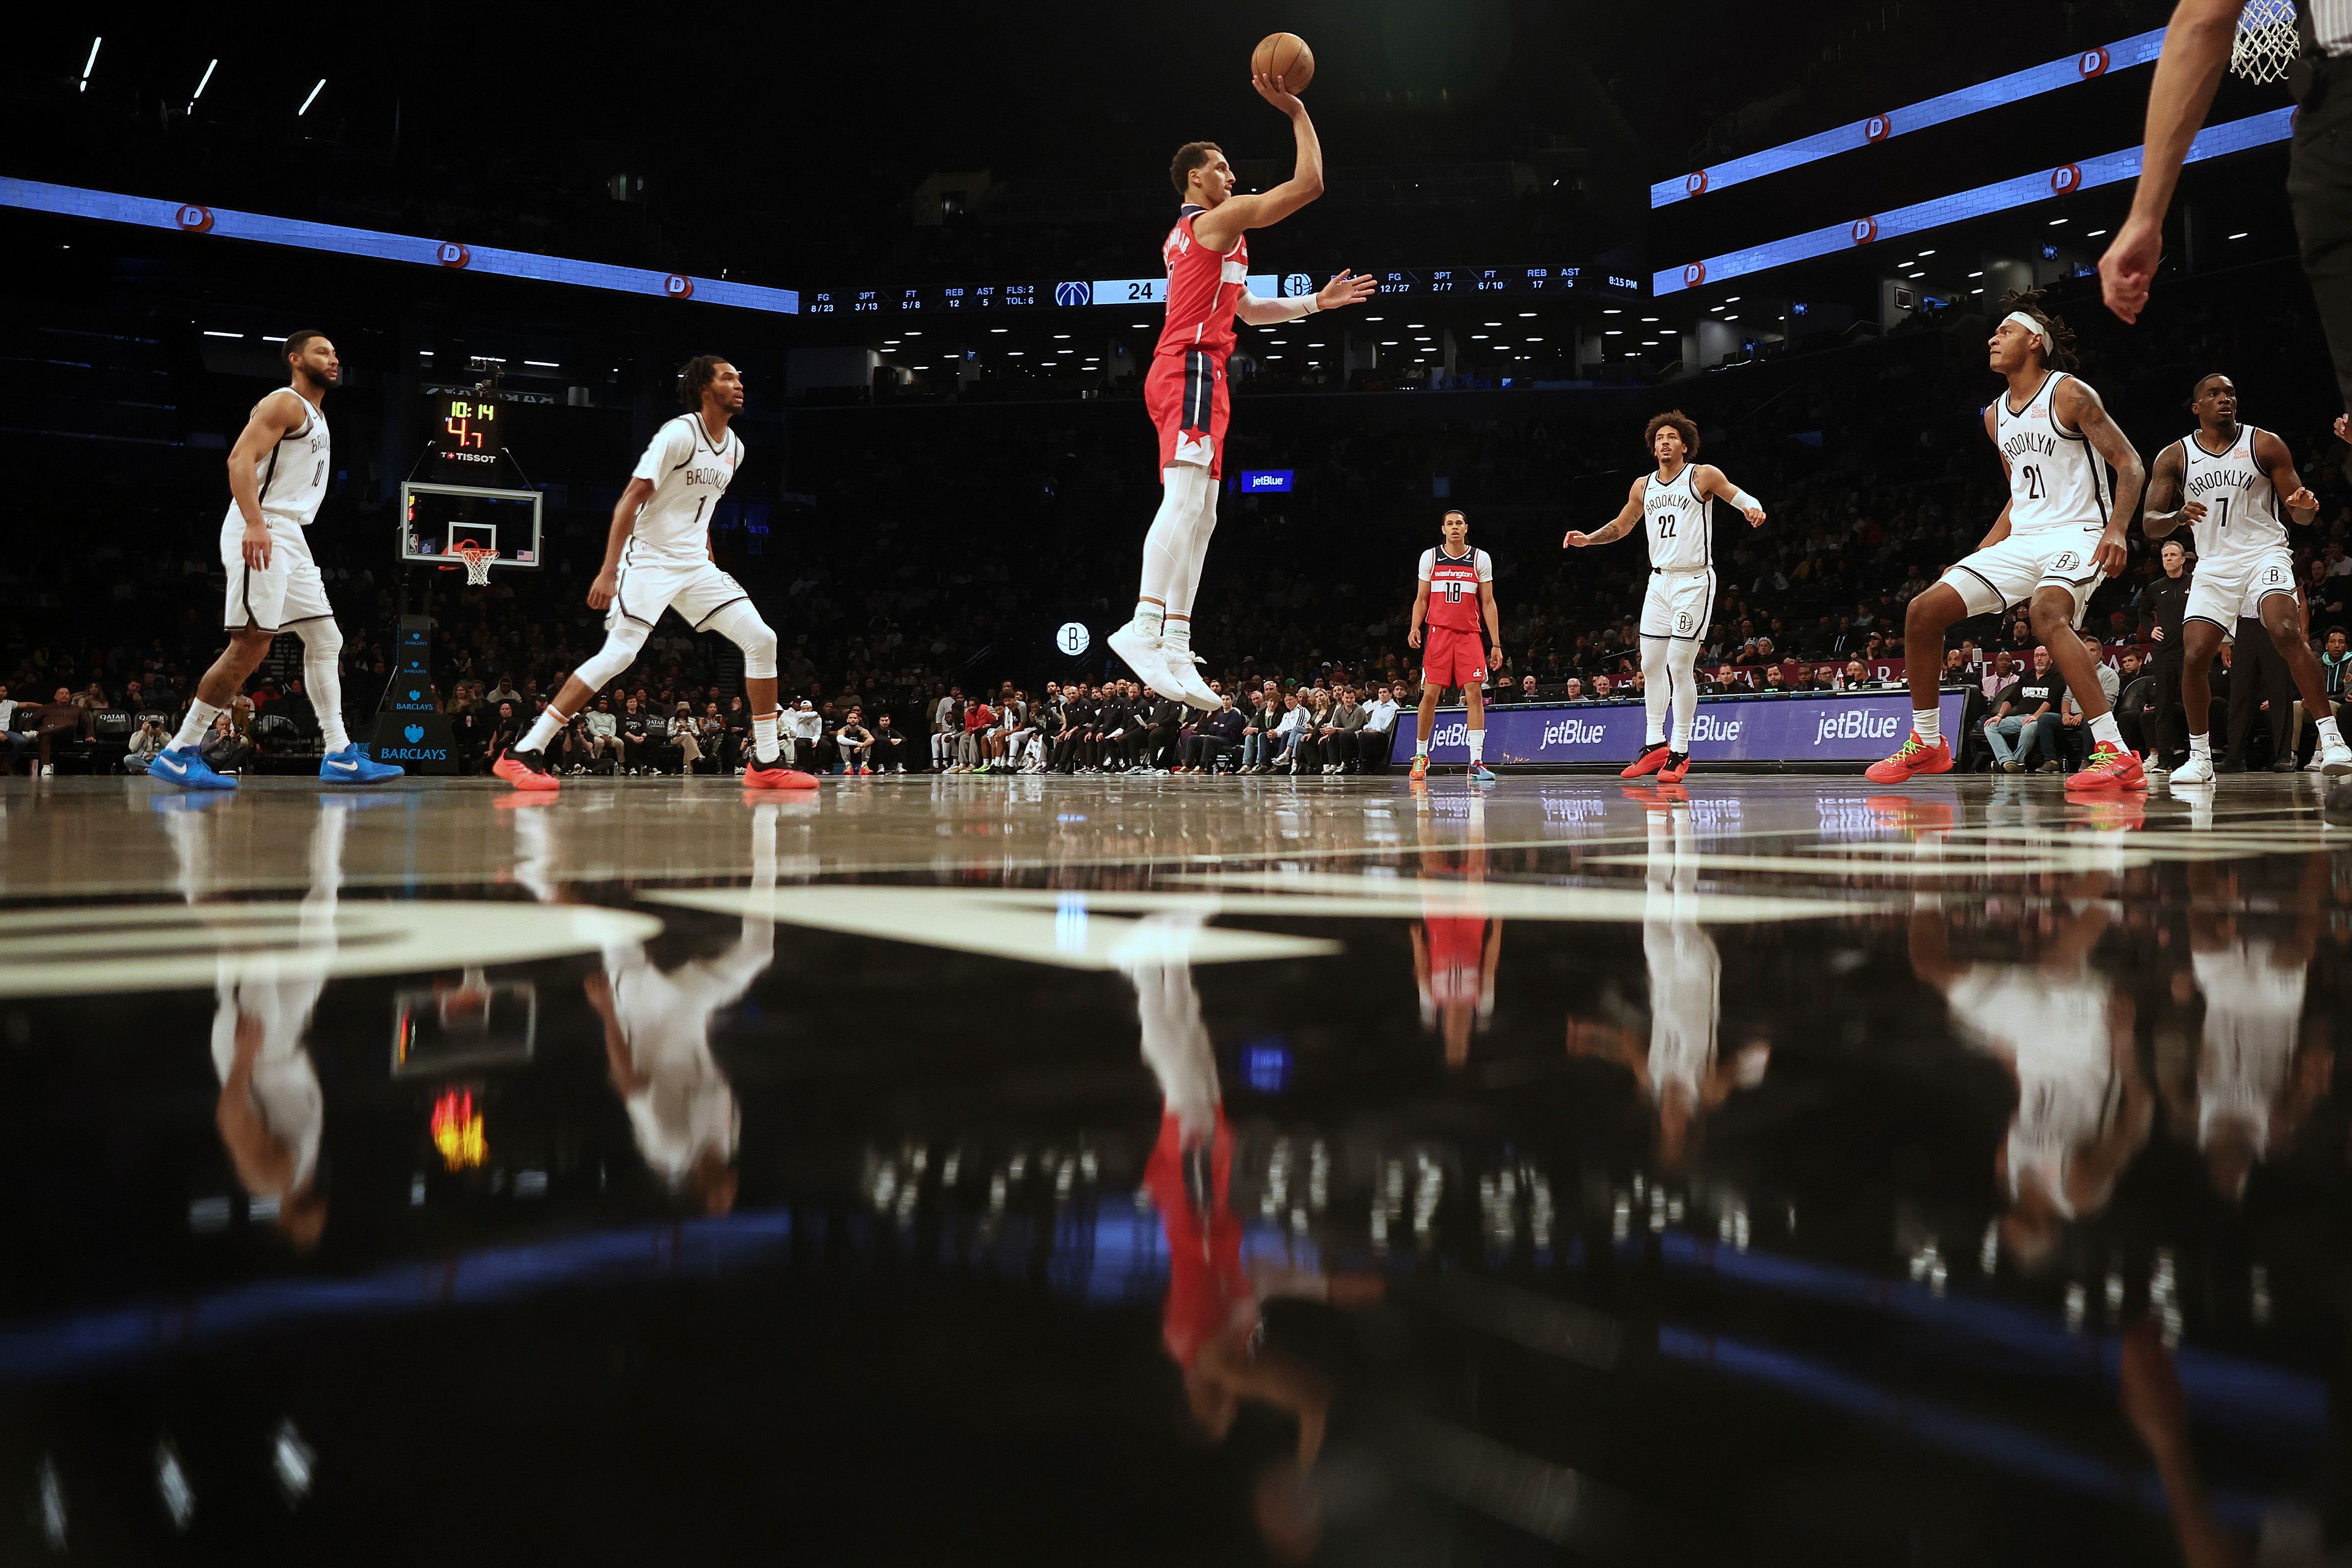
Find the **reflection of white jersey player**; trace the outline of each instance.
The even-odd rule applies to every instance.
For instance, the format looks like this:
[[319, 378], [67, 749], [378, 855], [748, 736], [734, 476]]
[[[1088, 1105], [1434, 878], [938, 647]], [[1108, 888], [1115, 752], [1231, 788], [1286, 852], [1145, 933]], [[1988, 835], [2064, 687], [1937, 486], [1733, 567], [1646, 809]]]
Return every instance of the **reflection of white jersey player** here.
[[2286, 1088], [2297, 1044], [2307, 984], [2306, 968], [2269, 941], [2248, 937], [2217, 952], [2194, 952], [2194, 973], [2206, 1005], [2198, 1077], [2199, 1147], [2209, 1148], [2221, 1129], [2233, 1124], [2242, 1129], [2258, 1160], [2267, 1154], [2273, 1110]]
[[2260, 618], [2259, 601], [2273, 594], [2293, 595], [2295, 588], [2294, 565], [2273, 480], [2255, 458], [2256, 427], [2241, 426], [2236, 441], [2220, 455], [2208, 451], [2199, 431], [2180, 440], [2182, 500], [2202, 502], [2205, 516], [2192, 525], [2198, 560], [2183, 618], [2208, 621], [2234, 637], [2239, 618]]
[[1995, 443], [2007, 466], [2010, 487], [2009, 536], [1962, 559], [1941, 580], [1958, 592], [1969, 616], [2006, 610], [2025, 603], [2042, 587], [2064, 586], [2073, 595], [2073, 620], [2076, 625], [2104, 574], [2093, 557], [2113, 509], [2109, 468], [2081, 431], [2067, 428], [2054, 408], [2054, 398], [2071, 373], [2052, 370], [2021, 407], [2012, 407], [2006, 391], [1992, 405]]
[[2057, 973], [2035, 965], [1985, 963], [1965, 968], [1947, 989], [1951, 1016], [1973, 1046], [2011, 1064], [2018, 1082], [2018, 1100], [2006, 1142], [2008, 1183], [2012, 1198], [2037, 1188], [2062, 1217], [2070, 1218], [2105, 1200], [2104, 1190], [2084, 1190], [2072, 1179], [2077, 1155], [2114, 1130], [2125, 1088], [2115, 1066], [2108, 1017], [2109, 988], [2085, 966], [2072, 973]]
[[1705, 1102], [1717, 1054], [1720, 1009], [1720, 955], [1717, 944], [1697, 920], [1697, 865], [1687, 806], [1649, 816], [1647, 826], [1651, 855], [1643, 921], [1643, 944], [1648, 975], [1652, 1026], [1648, 1060], [1649, 1085], [1653, 1097], [1662, 1101], [1677, 1088], [1694, 1108]]

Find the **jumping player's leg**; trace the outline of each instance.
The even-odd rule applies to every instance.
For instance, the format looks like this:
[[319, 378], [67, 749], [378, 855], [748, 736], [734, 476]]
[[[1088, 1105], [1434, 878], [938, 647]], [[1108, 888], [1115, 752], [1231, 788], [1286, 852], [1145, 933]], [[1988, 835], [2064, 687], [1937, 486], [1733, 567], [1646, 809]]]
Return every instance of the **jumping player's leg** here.
[[1195, 510], [1180, 539], [1184, 553], [1170, 584], [1171, 594], [1164, 620], [1163, 645], [1171, 671], [1181, 679], [1192, 669], [1191, 641], [1192, 613], [1209, 543], [1216, 526], [1217, 483], [1205, 469], [1194, 469], [1202, 482], [1186, 487], [1195, 493]]
[[1150, 689], [1173, 700], [1186, 700], [1176, 685], [1175, 661], [1163, 651], [1171, 611], [1179, 616], [1188, 643], [1183, 663], [1190, 668], [1189, 637], [1191, 595], [1198, 579], [1193, 534], [1204, 526], [1213, 529], [1214, 482], [1205, 465], [1174, 461], [1162, 468], [1162, 500], [1146, 536], [1137, 605], [1130, 622], [1110, 635], [1110, 646]]
[[2185, 619], [2182, 627], [2182, 660], [2179, 678], [2182, 706], [2189, 729], [2187, 763], [2172, 775], [2175, 783], [2184, 784], [2210, 782], [2213, 776], [2210, 760], [2210, 669], [2221, 644], [2224, 629], [2215, 623], [2201, 619]]
[[[2293, 595], [2289, 593], [2270, 593], [2259, 600], [2259, 618], [2284, 661], [2306, 712], [2316, 721], [2324, 760], [2326, 752], [2342, 752], [2345, 749], [2316, 657], [2303, 634]], [[2346, 765], [2331, 771], [2352, 771], [2352, 755], [2336, 758]]]

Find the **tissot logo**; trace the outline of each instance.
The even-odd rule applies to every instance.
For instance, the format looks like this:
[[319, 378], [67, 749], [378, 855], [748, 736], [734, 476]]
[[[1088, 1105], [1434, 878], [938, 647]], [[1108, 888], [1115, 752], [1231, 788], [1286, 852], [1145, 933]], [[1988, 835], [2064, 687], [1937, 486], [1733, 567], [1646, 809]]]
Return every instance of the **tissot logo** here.
[[1815, 742], [1816, 745], [1832, 741], [1894, 739], [1900, 722], [1898, 715], [1892, 712], [1879, 713], [1862, 708], [1854, 707], [1824, 714], [1820, 717]]

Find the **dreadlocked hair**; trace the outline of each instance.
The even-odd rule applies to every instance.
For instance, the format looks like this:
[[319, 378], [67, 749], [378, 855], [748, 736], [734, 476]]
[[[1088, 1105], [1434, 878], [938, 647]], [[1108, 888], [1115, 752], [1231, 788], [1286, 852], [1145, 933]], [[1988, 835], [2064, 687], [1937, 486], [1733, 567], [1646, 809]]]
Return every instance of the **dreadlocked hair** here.
[[2011, 311], [2022, 311], [2041, 325], [2045, 365], [2052, 370], [2074, 372], [2081, 363], [2074, 351], [2074, 335], [2061, 318], [2044, 307], [2045, 291], [2040, 289], [2010, 291], [2003, 297], [2000, 308], [2004, 315]]

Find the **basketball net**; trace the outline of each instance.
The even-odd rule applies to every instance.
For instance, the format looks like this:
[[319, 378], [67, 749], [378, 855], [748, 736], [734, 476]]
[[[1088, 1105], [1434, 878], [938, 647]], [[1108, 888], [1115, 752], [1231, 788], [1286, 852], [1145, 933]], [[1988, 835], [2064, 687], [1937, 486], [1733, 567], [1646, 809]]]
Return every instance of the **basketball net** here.
[[463, 563], [468, 585], [488, 585], [491, 564], [499, 558], [499, 552], [494, 548], [477, 545], [470, 542], [460, 542], [451, 550]]
[[2239, 19], [2229, 67], [2231, 73], [2254, 83], [2270, 83], [2283, 79], [2300, 49], [2294, 0], [2249, 0]]

